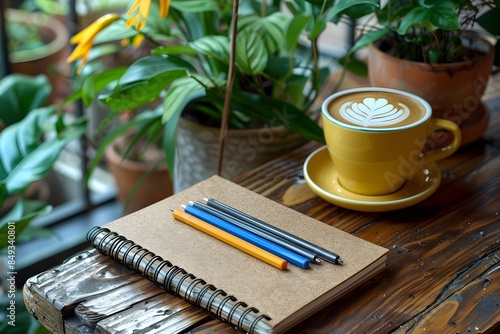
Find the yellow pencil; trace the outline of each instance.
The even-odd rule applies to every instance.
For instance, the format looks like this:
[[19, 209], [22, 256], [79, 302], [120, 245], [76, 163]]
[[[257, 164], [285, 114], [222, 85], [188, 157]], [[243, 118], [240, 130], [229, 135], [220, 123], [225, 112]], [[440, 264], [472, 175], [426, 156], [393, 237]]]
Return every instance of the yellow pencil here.
[[281, 270], [286, 269], [288, 262], [285, 260], [258, 247], [230, 234], [183, 211], [177, 209], [172, 211], [172, 214], [174, 218], [185, 223], [230, 245], [269, 264]]

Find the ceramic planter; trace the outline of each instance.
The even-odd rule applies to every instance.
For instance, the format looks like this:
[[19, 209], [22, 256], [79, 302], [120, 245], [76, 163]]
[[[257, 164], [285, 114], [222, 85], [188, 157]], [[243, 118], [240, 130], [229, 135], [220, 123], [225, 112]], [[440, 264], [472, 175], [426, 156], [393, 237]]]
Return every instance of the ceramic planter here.
[[53, 90], [48, 102], [51, 103], [57, 102], [57, 98], [64, 98], [66, 93], [71, 86], [68, 77], [69, 67], [65, 60], [69, 53], [68, 43], [69, 35], [66, 27], [58, 20], [53, 17], [36, 12], [27, 12], [20, 10], [9, 9], [7, 12], [7, 20], [38, 26], [42, 40], [47, 44], [37, 48], [27, 50], [13, 51], [9, 52], [9, 57], [12, 72], [20, 73], [33, 76], [41, 74], [45, 74], [49, 79], [52, 86]]
[[372, 45], [368, 56], [369, 76], [370, 83], [374, 86], [394, 88], [414, 93], [425, 99], [432, 105], [434, 117], [447, 119], [453, 121], [459, 125], [462, 131], [462, 145], [466, 145], [480, 138], [486, 130], [490, 115], [481, 100], [487, 86], [494, 58], [494, 49], [491, 43], [479, 36], [470, 34], [464, 36], [463, 43], [472, 48], [482, 51], [483, 55], [471, 60], [456, 63], [431, 65], [424, 63], [410, 61], [397, 58], [381, 51], [376, 47]]
[[[126, 214], [133, 212], [164, 199], [172, 194], [172, 185], [163, 152], [152, 145], [148, 145], [148, 148], [143, 152], [144, 147], [140, 142], [134, 144], [134, 150], [139, 150], [142, 160], [122, 159], [123, 153], [130, 139], [130, 135], [126, 135], [117, 138], [105, 149], [105, 157], [108, 169], [114, 176], [118, 193], [118, 199], [120, 203], [125, 204], [129, 195], [132, 194], [132, 198], [129, 204], [124, 206]], [[144, 180], [140, 178], [144, 178], [149, 173]]]
[[[221, 174], [224, 178], [231, 179], [247, 171], [258, 167], [267, 162], [296, 148], [305, 143], [303, 138], [283, 127], [268, 127], [264, 128], [243, 130], [229, 130], [224, 145], [224, 157]], [[177, 127], [176, 142], [176, 156], [174, 174], [174, 192], [176, 193], [213, 175], [217, 174], [217, 170], [220, 129], [206, 126], [181, 118]]]

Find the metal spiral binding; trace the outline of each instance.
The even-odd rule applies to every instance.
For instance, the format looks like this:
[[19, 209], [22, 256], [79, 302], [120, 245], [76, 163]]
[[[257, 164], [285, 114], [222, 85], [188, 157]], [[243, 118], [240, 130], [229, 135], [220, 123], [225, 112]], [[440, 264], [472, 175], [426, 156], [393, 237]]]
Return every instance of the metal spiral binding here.
[[228, 315], [227, 319], [229, 323], [232, 323], [232, 318], [234, 314], [234, 313], [238, 307], [243, 306], [241, 307], [245, 307], [249, 306], [245, 303], [241, 301], [239, 301], [232, 307], [228, 314]]
[[185, 295], [187, 300], [192, 304], [196, 304], [192, 301], [192, 297], [191, 295], [194, 290], [195, 286], [199, 284], [206, 285], [206, 283], [203, 279], [199, 278], [195, 278], [188, 286], [186, 289]]
[[227, 294], [226, 292], [220, 289], [216, 290], [215, 290], [210, 297], [207, 303], [206, 309], [205, 311], [210, 315], [215, 318], [219, 318], [217, 316], [218, 312], [214, 313], [215, 312], [211, 312], [211, 309], [215, 300], [218, 295], [226, 296]]
[[163, 262], [163, 260], [161, 256], [155, 255], [146, 265], [144, 269], [144, 273], [143, 276], [147, 278], [149, 277], [149, 275], [148, 273], [153, 264], [157, 261]]
[[180, 294], [182, 286], [184, 282], [187, 278], [193, 279], [197, 278], [192, 274], [188, 273], [184, 275], [183, 276], [179, 281], [175, 290], [175, 295], [181, 297], [181, 294]]
[[223, 310], [226, 303], [231, 300], [232, 301], [237, 301], [237, 299], [232, 295], [227, 295], [222, 301], [217, 308], [216, 313], [216, 318], [226, 323], [228, 322], [226, 318], [225, 320], [222, 315]]
[[[246, 318], [251, 312], [258, 313], [258, 309], [248, 306], [245, 302], [237, 301], [236, 297], [232, 295], [228, 295], [223, 289], [217, 289], [213, 284], [207, 284], [202, 278], [197, 278], [192, 274], [177, 266], [148, 250], [118, 234], [107, 229], [96, 226], [87, 232], [87, 240], [101, 253], [109, 256], [129, 269], [133, 270], [145, 277], [152, 280], [154, 284], [187, 301], [192, 304], [205, 310], [209, 315], [226, 323], [235, 325], [235, 329], [241, 331], [245, 331], [244, 323]], [[251, 321], [248, 333], [254, 333], [258, 324], [262, 319], [271, 320], [271, 318], [264, 314], [256, 317]], [[238, 318], [236, 326], [233, 321], [233, 318], [238, 308], [246, 308]], [[210, 291], [210, 296], [205, 306], [201, 307], [204, 296]], [[194, 292], [197, 285], [204, 285], [199, 290], [195, 300], [194, 299]], [[170, 288], [175, 279], [178, 275], [182, 275], [174, 288]], [[140, 270], [141, 265], [147, 257], [151, 257], [144, 266], [144, 270]], [[224, 317], [224, 307], [228, 308], [227, 317]], [[160, 277], [161, 273], [165, 275], [162, 283]], [[97, 238], [103, 233], [100, 240]], [[186, 282], [190, 282], [185, 288]], [[124, 252], [122, 257], [119, 253]], [[215, 312], [210, 311], [214, 308]], [[154, 269], [155, 262], [157, 265]], [[182, 291], [184, 287], [186, 291]]]
[[201, 307], [201, 304], [203, 297], [207, 291], [212, 290], [210, 291], [214, 291], [217, 289], [211, 284], [207, 284], [201, 289], [196, 300], [195, 305], [199, 307]]

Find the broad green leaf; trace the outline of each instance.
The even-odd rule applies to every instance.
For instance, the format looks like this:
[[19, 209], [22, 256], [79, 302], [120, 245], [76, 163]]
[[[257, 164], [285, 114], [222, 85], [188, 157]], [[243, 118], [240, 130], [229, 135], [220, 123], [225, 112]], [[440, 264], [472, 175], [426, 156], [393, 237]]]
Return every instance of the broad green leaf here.
[[[89, 102], [93, 90], [93, 94], [94, 93], [103, 89], [112, 83], [118, 81], [123, 75], [127, 69], [126, 67], [119, 67], [110, 69], [98, 74], [94, 75], [90, 75], [83, 81], [88, 80], [93, 83], [93, 87], [85, 86], [85, 84], [74, 92], [64, 101], [64, 105], [67, 105], [79, 99]], [[91, 97], [95, 100], [95, 94]], [[87, 98], [83, 98], [84, 95], [87, 95]]]
[[291, 21], [291, 17], [281, 12], [276, 12], [264, 17], [260, 17], [255, 15], [251, 15], [241, 18], [238, 23], [238, 37], [247, 30], [253, 30], [260, 35], [264, 42], [268, 54], [273, 54], [279, 51], [285, 44], [285, 37]]
[[452, 1], [445, 1], [435, 5], [431, 8], [429, 8], [430, 13], [429, 18], [430, 22], [435, 26], [442, 29], [447, 30], [451, 30], [460, 29], [461, 25], [459, 21], [458, 14], [455, 5]]
[[309, 23], [312, 17], [299, 14], [294, 17], [287, 30], [286, 35], [286, 51], [290, 51], [294, 50], [297, 46], [300, 36], [305, 28]]
[[22, 120], [32, 110], [43, 106], [52, 91], [48, 78], [43, 75], [34, 77], [21, 74], [11, 74], [0, 80], [0, 120], [7, 126], [11, 125]]
[[339, 59], [339, 63], [343, 66], [350, 72], [358, 76], [363, 77], [367, 77], [368, 75], [368, 67], [366, 63], [354, 57], [347, 57], [347, 56]]
[[411, 10], [402, 20], [397, 32], [400, 35], [406, 35], [408, 30], [412, 27], [422, 27], [430, 22], [430, 18], [432, 11], [427, 8], [418, 6]]
[[326, 28], [327, 24], [327, 22], [326, 18], [322, 16], [318, 16], [315, 21], [312, 29], [308, 37], [309, 40], [313, 40], [317, 39]]
[[175, 45], [171, 46], [168, 46], [155, 48], [152, 52], [152, 55], [160, 56], [161, 55], [184, 55], [195, 56], [196, 52], [191, 46], [187, 45]]
[[189, 103], [198, 98], [205, 96], [206, 92], [205, 90], [193, 90], [195, 91], [186, 92], [187, 94], [184, 99], [181, 100], [182, 102], [175, 110], [171, 115], [165, 125], [163, 139], [164, 140], [163, 145], [165, 152], [167, 163], [169, 167], [170, 178], [174, 179], [175, 154], [176, 150], [176, 132], [178, 124], [179, 119], [184, 109]]
[[193, 96], [199, 97], [204, 95], [206, 88], [225, 88], [226, 84], [225, 79], [204, 77], [199, 75], [193, 75], [192, 77], [182, 78], [178, 79], [172, 83], [164, 99], [163, 106], [163, 112], [162, 123], [167, 123], [173, 116], [182, 111], [182, 108], [186, 105], [186, 101], [190, 101]]
[[497, 4], [497, 7], [491, 9], [480, 16], [477, 20], [478, 24], [491, 34], [495, 36], [500, 37], [500, 24], [499, 20], [500, 16], [500, 6], [499, 8]]
[[[330, 8], [326, 15], [326, 21], [330, 21], [335, 17], [340, 15], [347, 10], [357, 6], [365, 5], [369, 5], [372, 9], [380, 6], [380, 0], [339, 0], [334, 6]], [[355, 16], [358, 16], [353, 18], [358, 18], [364, 15], [360, 13], [354, 12]], [[366, 11], [363, 7], [363, 13]]]
[[236, 55], [235, 59], [236, 65], [241, 72], [251, 75], [256, 75], [263, 72], [266, 67], [268, 59], [268, 54], [265, 46], [262, 40], [261, 35], [252, 30], [244, 30], [238, 34], [238, 37], [236, 41]]
[[[55, 108], [48, 107], [34, 110], [23, 120], [3, 130], [0, 134], [0, 185], [5, 188], [7, 194], [16, 194], [24, 190], [30, 183], [47, 175], [62, 149], [69, 142], [80, 136], [85, 130], [85, 124], [79, 121], [73, 125], [66, 124], [59, 121], [62, 115], [54, 120], [51, 118]], [[45, 127], [47, 124], [61, 128], [63, 125], [63, 132], [51, 137], [40, 143], [39, 139], [46, 130]], [[48, 123], [49, 117], [52, 123]]]
[[[12, 209], [3, 217], [0, 220], [0, 249], [8, 245], [8, 234], [9, 230], [14, 230], [16, 234], [16, 241], [21, 241], [22, 233], [29, 229], [28, 224], [34, 219], [39, 216], [47, 214], [52, 210], [52, 206], [43, 203], [38, 201], [28, 201], [21, 199], [19, 199]], [[45, 232], [36, 234], [30, 233], [31, 236], [43, 236], [47, 235]]]
[[186, 0], [182, 1], [171, 1], [171, 7], [182, 12], [195, 12], [218, 11], [219, 7], [218, 2], [214, 0]]
[[324, 143], [323, 129], [310, 118], [302, 111], [288, 103], [265, 96], [241, 91], [233, 92], [232, 103], [236, 109], [245, 113], [255, 119], [259, 119], [272, 126], [282, 125], [307, 139], [319, 142]]
[[175, 79], [186, 76], [189, 71], [195, 71], [191, 64], [179, 58], [171, 56], [167, 57], [157, 56], [149, 56], [140, 59], [132, 64], [120, 79], [117, 86], [111, 94], [100, 96], [99, 98], [103, 104], [116, 111], [121, 111], [129, 109], [134, 109], [152, 101], [158, 97], [160, 93]]
[[360, 36], [353, 46], [350, 51], [351, 54], [368, 45], [382, 38], [390, 33], [390, 30], [387, 28], [383, 28], [381, 29], [372, 31]]
[[208, 56], [223, 62], [223, 63], [228, 64], [229, 62], [229, 39], [225, 36], [205, 36], [194, 41], [189, 43], [188, 46], [193, 50], [198, 53]]

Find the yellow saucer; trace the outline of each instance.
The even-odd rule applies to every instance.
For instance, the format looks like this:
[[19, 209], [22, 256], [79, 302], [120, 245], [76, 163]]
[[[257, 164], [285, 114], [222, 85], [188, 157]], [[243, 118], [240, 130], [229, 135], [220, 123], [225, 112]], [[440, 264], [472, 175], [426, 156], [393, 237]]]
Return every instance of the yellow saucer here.
[[311, 153], [306, 160], [303, 168], [305, 180], [314, 193], [325, 200], [331, 203], [344, 208], [360, 211], [371, 212], [379, 212], [395, 210], [405, 208], [418, 203], [426, 199], [436, 191], [441, 181], [441, 174], [438, 166], [434, 163], [415, 175], [413, 179], [409, 181], [398, 191], [387, 195], [375, 196], [362, 195], [351, 192], [345, 189], [338, 183], [336, 170], [325, 145]]

